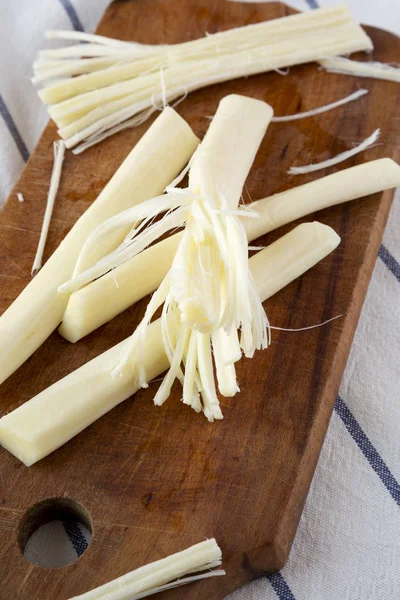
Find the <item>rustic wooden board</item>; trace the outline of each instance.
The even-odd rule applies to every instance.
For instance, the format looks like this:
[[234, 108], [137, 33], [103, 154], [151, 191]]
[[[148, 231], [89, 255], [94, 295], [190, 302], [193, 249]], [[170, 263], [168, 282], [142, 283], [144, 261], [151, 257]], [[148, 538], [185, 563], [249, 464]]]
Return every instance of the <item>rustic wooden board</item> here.
[[[213, 425], [180, 404], [178, 390], [162, 408], [152, 407], [153, 385], [111, 412], [55, 453], [28, 469], [5, 451], [0, 452], [0, 595], [1, 599], [40, 600], [44, 598], [64, 600], [137, 567], [214, 535], [223, 549], [227, 577], [207, 580], [187, 590], [177, 589], [163, 598], [219, 599], [246, 582], [281, 567], [286, 561], [323, 441], [388, 214], [393, 193], [389, 192], [325, 211], [317, 216], [342, 236], [341, 246], [319, 265], [265, 304], [272, 324], [293, 328], [320, 321], [341, 313], [345, 317], [323, 328], [301, 333], [274, 332], [272, 348], [241, 364], [238, 372], [242, 394], [223, 401], [224, 421]], [[246, 189], [254, 200], [314, 179], [316, 175], [293, 178], [286, 177], [288, 166], [326, 158], [365, 138], [378, 126], [382, 127], [382, 144], [347, 162], [347, 166], [383, 156], [399, 157], [400, 121], [396, 118], [400, 90], [396, 84], [327, 74], [312, 65], [293, 68], [287, 77], [272, 73], [211, 87], [194, 93], [177, 108], [198, 134], [203, 135], [220, 99], [229, 92], [246, 94], [271, 102], [278, 114], [291, 113], [340, 98], [365, 85], [371, 92], [365, 99], [313, 119], [271, 126], [256, 160]], [[290, 10], [280, 4], [251, 5], [209, 0], [139, 0], [113, 3], [99, 27], [100, 34], [151, 43], [183, 41], [221, 29], [285, 15]], [[50, 122], [0, 216], [0, 308], [3, 312], [28, 282], [42, 220], [52, 160], [51, 145], [57, 132]], [[72, 566], [48, 571], [32, 565], [22, 557], [17, 542], [18, 525], [25, 511], [42, 499], [57, 496], [77, 500], [89, 511], [93, 524], [93, 537], [87, 552]], [[143, 313], [143, 301], [76, 345], [70, 345], [55, 333], [0, 389], [0, 414], [9, 411], [88, 360], [120, 341], [133, 329]], [[68, 153], [46, 250], [48, 257], [78, 217], [91, 203], [149, 124], [122, 133], [78, 157]], [[367, 27], [375, 43], [374, 60], [399, 61], [400, 41], [393, 34]], [[287, 227], [261, 241], [269, 243], [291, 228]], [[15, 192], [23, 192], [26, 203], [18, 203]]]

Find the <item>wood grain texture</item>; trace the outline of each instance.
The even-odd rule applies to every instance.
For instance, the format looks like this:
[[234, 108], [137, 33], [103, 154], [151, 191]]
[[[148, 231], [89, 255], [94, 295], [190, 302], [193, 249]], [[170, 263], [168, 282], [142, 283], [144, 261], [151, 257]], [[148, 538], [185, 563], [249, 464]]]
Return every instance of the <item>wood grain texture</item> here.
[[[240, 363], [238, 370], [241, 392], [236, 398], [223, 400], [224, 421], [212, 424], [179, 403], [179, 388], [161, 409], [151, 405], [156, 383], [112, 411], [53, 454], [28, 469], [5, 451], [0, 452], [0, 600], [65, 600], [133, 569], [214, 535], [222, 547], [227, 577], [212, 579], [164, 594], [160, 599], [218, 600], [244, 583], [282, 567], [287, 558], [321, 448], [383, 232], [393, 193], [388, 192], [321, 212], [317, 218], [336, 229], [343, 241], [332, 255], [265, 304], [272, 325], [298, 328], [342, 313], [344, 317], [323, 328], [298, 333], [274, 332], [272, 348]], [[398, 158], [400, 120], [394, 118], [398, 110], [399, 88], [396, 84], [327, 74], [313, 64], [293, 68], [285, 78], [273, 72], [210, 87], [191, 94], [177, 109], [201, 137], [221, 98], [228, 93], [245, 94], [271, 102], [277, 115], [301, 111], [339, 99], [363, 86], [371, 91], [366, 98], [315, 118], [271, 126], [259, 152], [247, 184], [247, 195], [255, 200], [317, 178], [320, 174], [290, 178], [285, 174], [291, 165], [323, 160], [366, 138], [377, 126], [382, 128], [381, 144], [348, 161], [345, 166], [384, 156]], [[137, 0], [112, 4], [97, 30], [104, 35], [150, 43], [185, 41], [215, 31], [288, 14], [290, 10], [280, 4], [240, 4], [207, 0]], [[56, 136], [55, 126], [50, 122], [0, 216], [0, 308], [3, 312], [28, 282], [43, 215], [52, 162], [52, 143]], [[81, 502], [93, 520], [93, 538], [87, 551], [74, 565], [49, 571], [32, 566], [21, 555], [17, 541], [19, 519], [34, 504], [48, 497], [67, 497]], [[0, 414], [10, 411], [83, 363], [125, 338], [142, 316], [145, 304], [144, 300], [74, 346], [55, 334], [0, 388]], [[147, 124], [134, 130], [125, 131], [77, 157], [68, 152], [46, 249], [48, 258], [79, 215], [92, 202], [146, 128]], [[367, 28], [375, 43], [374, 60], [399, 62], [400, 40], [388, 32]], [[288, 225], [259, 242], [269, 243], [293, 227]], [[23, 192], [25, 203], [18, 203], [15, 192]]]

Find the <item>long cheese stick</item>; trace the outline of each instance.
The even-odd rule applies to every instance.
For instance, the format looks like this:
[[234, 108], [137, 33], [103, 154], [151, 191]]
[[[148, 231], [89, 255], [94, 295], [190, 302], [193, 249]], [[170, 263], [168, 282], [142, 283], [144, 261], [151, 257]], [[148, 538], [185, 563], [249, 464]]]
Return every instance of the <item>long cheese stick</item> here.
[[[157, 289], [170, 267], [182, 235], [178, 233], [156, 244], [104, 276], [71, 295], [59, 331], [61, 335], [71, 342], [75, 342], [110, 320], [143, 297]], [[384, 158], [346, 169], [318, 180], [252, 203], [250, 207], [260, 215], [257, 219], [243, 219], [249, 242], [283, 225], [316, 211], [400, 185], [400, 168], [392, 159]]]
[[[132, 377], [131, 369], [126, 368], [119, 377], [113, 378], [110, 373], [129, 341], [130, 337], [71, 373], [10, 413], [0, 419], [0, 443], [26, 465], [31, 465], [61, 446], [107, 412], [136, 392], [138, 388]], [[300, 225], [250, 259], [250, 267], [262, 300], [265, 300], [316, 264], [337, 247], [340, 237], [329, 227], [315, 222]], [[167, 369], [169, 365], [163, 346], [160, 319], [150, 325], [143, 356], [144, 367], [149, 381]]]
[[[95, 201], [77, 222], [47, 262], [14, 302], [0, 318], [0, 384], [8, 377], [35, 351], [60, 323], [68, 301], [68, 295], [57, 294], [58, 286], [71, 277], [77, 258], [88, 235], [102, 222], [114, 215], [144, 200], [159, 195], [181, 170], [190, 158], [198, 144], [198, 140], [187, 124], [173, 109], [167, 108], [157, 119], [133, 149], [123, 163]], [[120, 230], [108, 238], [106, 245], [102, 245], [101, 249], [94, 249], [90, 259], [97, 259], [113, 249], [122, 241], [126, 231]]]
[[281, 226], [307, 215], [320, 210], [385, 190], [400, 186], [400, 166], [390, 158], [382, 158], [349, 168], [340, 171], [306, 184], [272, 196], [249, 206], [259, 213], [259, 219], [247, 219], [246, 228], [250, 240], [254, 239]]

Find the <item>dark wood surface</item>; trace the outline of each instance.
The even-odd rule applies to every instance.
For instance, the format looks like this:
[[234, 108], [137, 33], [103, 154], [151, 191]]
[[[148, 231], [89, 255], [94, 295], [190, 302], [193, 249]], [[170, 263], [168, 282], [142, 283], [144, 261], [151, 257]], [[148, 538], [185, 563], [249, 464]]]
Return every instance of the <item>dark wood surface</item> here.
[[[239, 364], [240, 395], [222, 401], [225, 420], [212, 425], [180, 403], [178, 388], [162, 409], [152, 406], [155, 383], [112, 411], [59, 450], [28, 469], [6, 451], [0, 451], [0, 600], [65, 600], [142, 565], [215, 535], [222, 548], [227, 577], [212, 579], [159, 597], [218, 600], [244, 583], [283, 566], [287, 558], [321, 448], [390, 207], [392, 191], [321, 212], [317, 218], [335, 228], [343, 242], [331, 256], [265, 304], [272, 324], [283, 327], [302, 327], [342, 313], [344, 317], [323, 328], [298, 333], [274, 332], [271, 349]], [[248, 196], [255, 200], [314, 179], [329, 172], [291, 178], [285, 174], [291, 165], [323, 160], [366, 138], [377, 126], [382, 128], [381, 144], [347, 162], [346, 166], [384, 156], [397, 157], [400, 138], [398, 113], [399, 87], [393, 83], [326, 74], [313, 64], [293, 68], [286, 77], [271, 73], [209, 87], [190, 95], [177, 109], [201, 137], [221, 98], [228, 93], [247, 94], [270, 102], [278, 115], [304, 110], [339, 99], [363, 86], [371, 91], [364, 99], [312, 119], [270, 126], [247, 183]], [[100, 34], [150, 43], [183, 41], [222, 29], [286, 15], [290, 10], [280, 4], [242, 4], [204, 0], [139, 0], [114, 2], [99, 25]], [[56, 127], [50, 122], [0, 216], [0, 308], [3, 312], [28, 282], [43, 215], [52, 162], [52, 142], [56, 137]], [[19, 522], [26, 511], [39, 501], [53, 496], [76, 500], [86, 508], [93, 522], [93, 538], [87, 551], [75, 564], [49, 571], [29, 564], [22, 556], [17, 543]], [[10, 411], [94, 356], [126, 337], [141, 317], [145, 304], [144, 300], [74, 346], [55, 334], [0, 388], [0, 414]], [[79, 156], [67, 155], [45, 253], [48, 258], [77, 218], [91, 203], [149, 124], [119, 134]], [[374, 60], [399, 62], [400, 42], [393, 34], [367, 27], [375, 43]], [[268, 244], [292, 227], [286, 227], [261, 240]], [[15, 192], [23, 192], [26, 203], [18, 203]]]

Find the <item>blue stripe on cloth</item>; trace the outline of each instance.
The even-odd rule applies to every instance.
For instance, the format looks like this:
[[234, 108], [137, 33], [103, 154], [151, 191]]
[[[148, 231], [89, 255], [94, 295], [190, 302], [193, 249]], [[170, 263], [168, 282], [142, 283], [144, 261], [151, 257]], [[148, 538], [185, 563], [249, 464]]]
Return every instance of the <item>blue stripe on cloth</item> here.
[[72, 4], [70, 0], [59, 0], [66, 12], [71, 22], [74, 29], [74, 30], [83, 32], [84, 30], [83, 26], [77, 14], [75, 9]]
[[314, 9], [321, 8], [316, 0], [306, 0], [307, 4], [308, 4], [309, 8]]
[[382, 243], [379, 252], [379, 256], [386, 266], [396, 278], [400, 283], [400, 265], [392, 255]]
[[266, 576], [273, 588], [279, 600], [296, 600], [288, 585], [280, 572], [276, 573], [270, 574]]
[[76, 521], [68, 520], [70, 521], [63, 521], [63, 525], [68, 537], [76, 552], [79, 557], [85, 552], [88, 546], [88, 543], [83, 535], [79, 525]]
[[376, 449], [368, 438], [355, 418], [341, 397], [337, 396], [335, 407], [335, 412], [339, 415], [348, 431], [364, 455], [367, 460], [382, 482], [396, 503], [400, 506], [400, 485], [395, 478], [381, 457]]
[[28, 161], [30, 155], [26, 145], [6, 105], [2, 96], [0, 94], [0, 113], [19, 151], [25, 163]]

